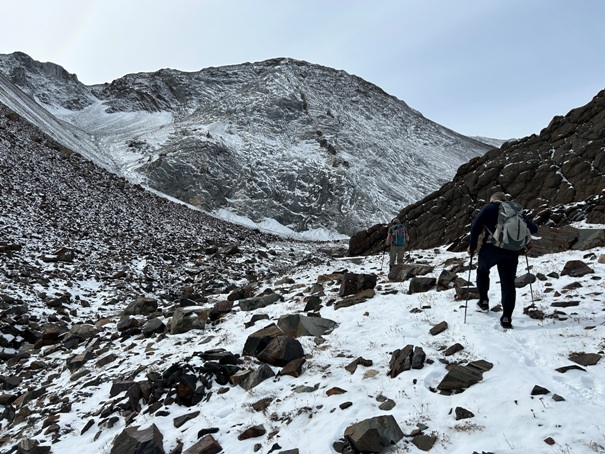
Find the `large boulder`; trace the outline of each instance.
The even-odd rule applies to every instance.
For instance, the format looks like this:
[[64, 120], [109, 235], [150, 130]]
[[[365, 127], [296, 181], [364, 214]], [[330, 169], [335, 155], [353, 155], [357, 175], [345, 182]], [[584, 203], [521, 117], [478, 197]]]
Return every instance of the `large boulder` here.
[[374, 289], [377, 281], [377, 276], [373, 274], [367, 274], [345, 273], [342, 279], [339, 292], [339, 296], [343, 297], [356, 294], [362, 291]]
[[465, 365], [456, 365], [447, 371], [448, 372], [437, 388], [440, 391], [446, 393], [458, 393], [477, 383], [483, 379], [483, 373], [492, 369], [494, 365], [484, 360], [478, 360]]
[[276, 293], [269, 293], [262, 295], [258, 296], [239, 300], [239, 306], [241, 310], [246, 311], [250, 311], [265, 307], [270, 305], [276, 302], [280, 299], [280, 295]]
[[433, 277], [413, 277], [410, 282], [408, 292], [409, 294], [420, 293], [424, 293], [430, 290], [435, 287], [437, 280]]
[[257, 355], [257, 359], [270, 365], [282, 367], [287, 365], [290, 361], [304, 357], [304, 351], [300, 342], [285, 335], [272, 338], [266, 348]]
[[335, 321], [318, 317], [313, 317], [297, 314], [283, 315], [279, 319], [277, 325], [285, 334], [293, 338], [305, 336], [321, 336], [332, 331], [335, 327], [337, 325]]
[[207, 434], [192, 446], [185, 450], [182, 454], [217, 454], [223, 451], [222, 447], [212, 435]]
[[164, 454], [163, 443], [163, 436], [155, 424], [153, 424], [146, 429], [139, 430], [139, 426], [129, 427], [125, 428], [114, 440], [110, 454], [129, 454], [133, 453], [142, 454]]
[[379, 453], [388, 447], [395, 444], [401, 440], [404, 435], [401, 429], [392, 415], [384, 415], [367, 419], [354, 424], [348, 427], [345, 431], [344, 435], [355, 452]]
[[384, 250], [384, 241], [386, 240], [388, 227], [386, 224], [379, 224], [371, 227], [369, 229], [360, 231], [356, 233], [350, 238], [349, 245], [349, 255], [354, 256], [369, 253], [376, 253]]
[[194, 306], [191, 307], [177, 308], [174, 312], [170, 325], [170, 334], [179, 334], [194, 330], [204, 330], [209, 313], [210, 310]]
[[573, 260], [566, 262], [560, 276], [568, 275], [571, 277], [581, 277], [585, 275], [594, 273], [594, 270], [587, 265], [587, 264], [580, 260]]
[[158, 303], [156, 299], [150, 298], [140, 297], [134, 301], [129, 304], [123, 312], [123, 315], [143, 315], [147, 316], [152, 314], [158, 310]]
[[284, 335], [283, 331], [275, 324], [271, 324], [249, 335], [244, 345], [243, 351], [243, 355], [256, 356], [267, 347], [271, 339], [275, 338], [275, 337]]
[[247, 391], [257, 386], [264, 381], [275, 376], [275, 374], [272, 369], [272, 368], [265, 364], [262, 364], [255, 370], [245, 375], [244, 379], [238, 384]]

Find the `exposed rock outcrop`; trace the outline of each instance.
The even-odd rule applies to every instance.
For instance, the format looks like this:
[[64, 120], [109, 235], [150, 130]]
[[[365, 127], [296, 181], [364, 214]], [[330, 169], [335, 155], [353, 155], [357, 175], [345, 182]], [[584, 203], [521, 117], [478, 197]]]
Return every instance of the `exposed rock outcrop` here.
[[[541, 240], [535, 241], [535, 248], [529, 253], [536, 254], [605, 244], [602, 234], [589, 234], [580, 229], [570, 230], [559, 239], [560, 228], [579, 221], [605, 225], [605, 158], [602, 151], [605, 146], [605, 91], [601, 91], [587, 105], [571, 110], [567, 115], [555, 117], [539, 134], [503, 144], [501, 148], [495, 149], [460, 166], [453, 180], [423, 199], [402, 209], [398, 216], [408, 229], [414, 248], [429, 248], [452, 243], [452, 250], [461, 251], [468, 247], [467, 237], [471, 222], [478, 210], [488, 201], [491, 194], [497, 191], [503, 191], [522, 204], [533, 219], [540, 227]], [[379, 224], [353, 235], [349, 244], [349, 255], [358, 255], [380, 251], [385, 235], [385, 225]]]

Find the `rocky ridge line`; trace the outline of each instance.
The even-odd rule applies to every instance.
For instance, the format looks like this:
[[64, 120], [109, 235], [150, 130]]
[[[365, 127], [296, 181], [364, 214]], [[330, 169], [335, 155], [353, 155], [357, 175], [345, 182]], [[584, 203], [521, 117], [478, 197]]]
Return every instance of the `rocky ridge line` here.
[[[605, 224], [605, 161], [603, 151], [605, 147], [605, 91], [601, 91], [586, 105], [572, 110], [567, 115], [555, 117], [539, 134], [503, 144], [501, 148], [495, 149], [460, 166], [453, 180], [423, 199], [402, 209], [397, 216], [408, 225], [414, 248], [428, 248], [452, 243], [453, 250], [463, 251], [467, 246], [467, 237], [472, 219], [495, 191], [504, 191], [525, 207], [529, 215], [540, 228], [539, 236], [543, 237], [543, 242], [536, 241], [534, 253], [553, 252], [570, 249], [587, 234], [566, 227], [572, 223], [583, 221], [594, 224]], [[379, 250], [381, 242], [386, 236], [384, 223], [356, 233], [350, 240], [350, 255], [356, 255]], [[597, 242], [590, 243], [589, 247], [605, 244], [602, 235]]]

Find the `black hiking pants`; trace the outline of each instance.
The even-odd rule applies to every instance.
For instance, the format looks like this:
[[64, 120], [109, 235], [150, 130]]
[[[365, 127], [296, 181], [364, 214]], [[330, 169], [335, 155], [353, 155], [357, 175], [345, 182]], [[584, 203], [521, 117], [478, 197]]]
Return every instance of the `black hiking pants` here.
[[488, 300], [488, 293], [490, 285], [490, 270], [493, 266], [497, 266], [500, 279], [501, 295], [501, 303], [503, 310], [502, 317], [507, 317], [512, 321], [512, 314], [514, 310], [516, 301], [516, 293], [515, 282], [517, 265], [518, 265], [519, 252], [502, 249], [495, 246], [490, 243], [486, 243], [481, 246], [478, 257], [477, 282], [477, 286], [481, 300]]

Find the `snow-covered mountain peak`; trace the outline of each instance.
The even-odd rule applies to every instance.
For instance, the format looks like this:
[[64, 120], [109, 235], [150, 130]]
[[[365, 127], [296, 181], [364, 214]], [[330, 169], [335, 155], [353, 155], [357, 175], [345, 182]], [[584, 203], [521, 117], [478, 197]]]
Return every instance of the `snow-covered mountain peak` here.
[[[323, 228], [349, 235], [369, 225], [389, 219], [401, 208], [432, 192], [453, 176], [460, 165], [490, 149], [489, 145], [461, 135], [430, 121], [406, 104], [370, 83], [343, 71], [288, 58], [184, 72], [172, 69], [126, 75], [110, 83], [88, 87], [79, 83], [76, 78], [58, 79], [52, 71], [43, 71], [33, 64], [20, 64], [21, 59], [14, 54], [0, 57], [0, 71], [9, 77], [18, 68], [26, 73], [27, 84], [8, 83], [12, 92], [23, 91], [79, 138], [77, 151], [118, 174], [207, 211], [230, 211], [258, 222], [270, 218], [296, 231]], [[38, 115], [27, 115], [36, 107], [30, 103], [16, 106], [19, 112], [61, 142], [60, 134]]]

